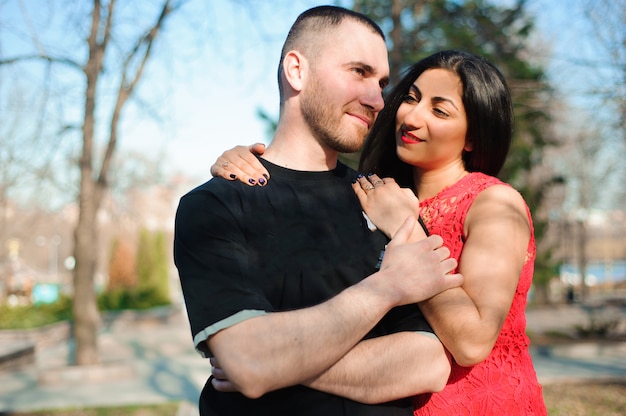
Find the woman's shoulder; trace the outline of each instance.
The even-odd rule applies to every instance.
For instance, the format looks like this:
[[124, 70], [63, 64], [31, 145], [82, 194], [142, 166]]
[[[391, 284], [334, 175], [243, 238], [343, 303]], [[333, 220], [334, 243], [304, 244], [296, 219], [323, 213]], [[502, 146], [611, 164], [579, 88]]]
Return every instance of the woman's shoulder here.
[[488, 177], [489, 186], [484, 187], [477, 195], [470, 210], [473, 215], [479, 214], [479, 216], [497, 216], [513, 212], [517, 212], [516, 216], [520, 215], [525, 219], [528, 215], [528, 206], [521, 193], [509, 184], [493, 177]]

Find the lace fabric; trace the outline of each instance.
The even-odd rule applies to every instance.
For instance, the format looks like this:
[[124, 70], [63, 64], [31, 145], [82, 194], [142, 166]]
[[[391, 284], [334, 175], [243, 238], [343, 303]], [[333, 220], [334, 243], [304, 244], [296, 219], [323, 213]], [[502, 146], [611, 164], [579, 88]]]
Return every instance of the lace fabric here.
[[[413, 415], [475, 415], [486, 416], [543, 415], [547, 414], [541, 391], [528, 349], [530, 342], [525, 332], [526, 324], [525, 312], [527, 295], [531, 285], [536, 253], [535, 240], [530, 212], [527, 206], [527, 212], [531, 225], [531, 238], [529, 242], [526, 258], [510, 310], [492, 351], [485, 361], [472, 367], [462, 367], [453, 362], [451, 376], [444, 390], [438, 393], [419, 395], [414, 398], [415, 411]], [[479, 173], [471, 173], [453, 185], [443, 190], [434, 197], [420, 202], [421, 216], [431, 232], [442, 236], [446, 245], [451, 251], [451, 255], [458, 260], [464, 245], [464, 235], [463, 231], [466, 215], [473, 202], [480, 192], [491, 186], [504, 183], [496, 178]]]

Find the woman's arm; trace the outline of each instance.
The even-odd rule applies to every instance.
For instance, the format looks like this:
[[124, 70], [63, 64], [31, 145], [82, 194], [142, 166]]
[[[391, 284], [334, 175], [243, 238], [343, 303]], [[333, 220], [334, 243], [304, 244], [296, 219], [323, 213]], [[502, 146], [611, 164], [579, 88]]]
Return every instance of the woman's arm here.
[[237, 146], [224, 152], [210, 168], [211, 175], [215, 177], [218, 176], [228, 180], [239, 180], [251, 186], [259, 185], [264, 187], [269, 179], [269, 173], [258, 160], [256, 156], [264, 154], [266, 145], [259, 143], [248, 146]]
[[[530, 235], [530, 226], [526, 211], [526, 204], [517, 191], [510, 187], [496, 184], [482, 192], [475, 200], [466, 217], [464, 232], [467, 238], [459, 260], [459, 271], [466, 279], [460, 288], [449, 290], [421, 303], [420, 307], [431, 325], [443, 343], [460, 365], [472, 366], [485, 359], [492, 349], [510, 307], [525, 259]], [[386, 234], [391, 233], [401, 224], [397, 217], [416, 211], [417, 198], [408, 195], [391, 179], [385, 178], [384, 185], [368, 191], [363, 189], [376, 182], [379, 178], [362, 178], [353, 186], [365, 212], [375, 225]]]
[[467, 214], [464, 231], [466, 236], [466, 241], [459, 260], [459, 271], [466, 278], [462, 287], [449, 290], [420, 303], [420, 307], [431, 325], [458, 364], [465, 366], [474, 365], [484, 360], [492, 350], [511, 305], [526, 256], [530, 233], [530, 225], [526, 212], [525, 203], [517, 191], [505, 185], [496, 185], [485, 190], [477, 197]]

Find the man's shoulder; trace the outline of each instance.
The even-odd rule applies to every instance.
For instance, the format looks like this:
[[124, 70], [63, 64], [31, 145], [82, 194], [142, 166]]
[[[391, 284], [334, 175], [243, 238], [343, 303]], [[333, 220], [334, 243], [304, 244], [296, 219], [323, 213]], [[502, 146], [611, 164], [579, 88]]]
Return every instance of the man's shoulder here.
[[178, 211], [189, 212], [189, 211], [200, 210], [204, 211], [208, 209], [214, 211], [221, 207], [232, 207], [234, 201], [241, 200], [241, 195], [249, 187], [237, 181], [231, 181], [216, 177], [211, 179], [196, 187], [190, 190], [181, 196], [178, 203]]
[[241, 188], [239, 181], [233, 180], [227, 180], [220, 177], [214, 177], [199, 185], [185, 193], [182, 198], [187, 198], [191, 196], [196, 195], [227, 192], [236, 192], [236, 190]]

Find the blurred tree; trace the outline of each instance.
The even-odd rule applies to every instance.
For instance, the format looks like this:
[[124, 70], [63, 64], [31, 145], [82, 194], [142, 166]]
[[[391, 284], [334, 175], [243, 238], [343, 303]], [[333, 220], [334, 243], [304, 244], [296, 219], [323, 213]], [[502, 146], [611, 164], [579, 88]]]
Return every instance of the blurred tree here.
[[157, 299], [165, 301], [169, 301], [169, 278], [167, 258], [167, 250], [165, 240], [164, 232], [156, 232], [152, 233], [145, 229], [142, 229], [140, 234], [137, 258], [138, 290], [150, 291], [154, 293]]
[[[58, 142], [58, 137], [48, 137], [46, 141], [41, 134], [45, 126], [55, 125], [46, 110], [52, 93], [48, 84], [34, 92], [27, 85], [29, 80], [20, 77], [20, 68], [5, 65], [0, 67], [0, 113], [1, 117], [0, 128], [0, 265], [6, 259], [8, 239], [15, 237], [18, 225], [13, 219], [15, 210], [33, 206], [33, 196], [24, 190], [29, 189], [36, 189], [37, 197], [44, 201], [46, 207], [53, 206], [40, 185], [53, 183], [54, 175], [51, 175], [51, 165]], [[33, 120], [32, 116], [33, 112], [37, 115]]]
[[134, 288], [137, 284], [137, 267], [135, 254], [130, 243], [125, 239], [118, 237], [113, 241], [108, 271], [109, 281], [108, 279], [107, 290], [125, 289]]
[[599, 96], [603, 102], [615, 108], [613, 121], [614, 130], [621, 139], [626, 142], [626, 0], [583, 0], [583, 13], [589, 22], [592, 29], [590, 34], [597, 46], [602, 49], [592, 60], [576, 60], [575, 64], [586, 66], [592, 69], [595, 74], [594, 86], [590, 92], [594, 95]]
[[[128, 3], [117, 7], [115, 0], [93, 0], [92, 7], [87, 13], [88, 21], [80, 13], [87, 4], [80, 4], [77, 21], [67, 21], [66, 27], [77, 27], [86, 31], [80, 41], [75, 41], [73, 50], [61, 52], [58, 46], [47, 50], [39, 39], [33, 38], [37, 53], [23, 54], [0, 59], [0, 64], [11, 64], [26, 61], [39, 61], [72, 69], [83, 76], [83, 110], [80, 125], [81, 143], [77, 162], [79, 169], [78, 205], [79, 209], [78, 222], [74, 231], [74, 256], [76, 263], [74, 271], [73, 334], [76, 344], [75, 363], [79, 365], [98, 364], [97, 334], [99, 319], [94, 283], [96, 268], [98, 235], [97, 214], [109, 185], [109, 175], [113, 158], [118, 146], [119, 123], [127, 101], [132, 97], [150, 59], [153, 46], [169, 17], [184, 4], [185, 0], [164, 0], [141, 9], [141, 13], [129, 14]], [[108, 111], [108, 126], [101, 130], [96, 124], [96, 119], [105, 118]], [[96, 139], [102, 139], [104, 143], [102, 154], [96, 152]], [[113, 91], [104, 89], [105, 78], [110, 83], [118, 83]], [[85, 52], [76, 54], [76, 49]]]

